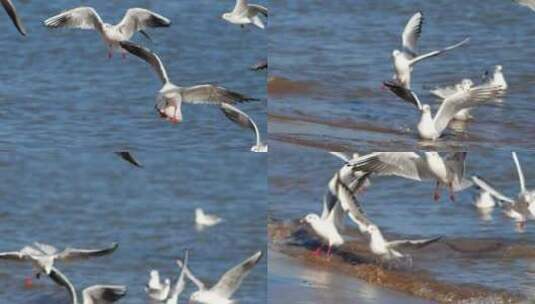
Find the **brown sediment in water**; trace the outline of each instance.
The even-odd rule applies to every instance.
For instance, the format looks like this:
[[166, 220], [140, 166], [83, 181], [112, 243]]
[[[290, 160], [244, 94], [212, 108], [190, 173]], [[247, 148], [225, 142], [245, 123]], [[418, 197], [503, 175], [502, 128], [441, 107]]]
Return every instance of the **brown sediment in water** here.
[[[303, 239], [315, 239], [307, 228], [292, 222], [283, 222], [271, 220], [268, 226], [268, 234], [271, 249], [297, 259], [303, 263], [316, 267], [328, 268], [334, 271], [338, 271], [373, 284], [415, 296], [441, 303], [519, 303], [526, 300], [523, 296], [504, 290], [490, 288], [476, 284], [461, 284], [437, 280], [430, 273], [418, 269], [381, 264], [369, 251], [367, 241], [350, 241], [334, 251], [332, 258], [313, 255], [310, 249], [310, 242], [303, 242]], [[529, 256], [535, 253], [535, 247], [527, 245], [508, 245], [502, 242], [482, 240], [447, 240], [447, 243], [456, 245], [457, 251], [484, 252], [490, 252], [508, 257]], [[425, 248], [430, 253], [437, 251], [438, 246], [447, 246], [437, 243]], [[470, 247], [470, 242], [476, 244]]]
[[275, 96], [280, 97], [280, 96], [297, 95], [313, 95], [314, 93], [318, 93], [317, 86], [314, 82], [298, 81], [294, 81], [283, 77], [275, 76], [269, 76], [268, 79], [268, 86], [267, 84], [268, 95], [271, 97]]
[[276, 140], [282, 142], [308, 147], [320, 149], [328, 151], [351, 151], [351, 145], [347, 145], [339, 142], [333, 142], [327, 139], [323, 139], [322, 141], [315, 139], [308, 139], [288, 134], [275, 134], [271, 133], [269, 137], [271, 141], [272, 140]]

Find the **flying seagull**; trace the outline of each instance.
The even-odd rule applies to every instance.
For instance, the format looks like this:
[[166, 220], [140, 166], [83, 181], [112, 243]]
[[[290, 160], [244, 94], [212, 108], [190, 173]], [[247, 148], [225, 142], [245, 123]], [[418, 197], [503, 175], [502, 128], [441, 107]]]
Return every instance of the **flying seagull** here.
[[1, 3], [4, 8], [11, 19], [13, 23], [22, 36], [26, 36], [27, 32], [18, 14], [17, 13], [16, 9], [11, 0], [0, 0]]
[[141, 168], [144, 166], [133, 156], [131, 152], [127, 151], [118, 151], [114, 153], [116, 154], [120, 157], [134, 166]]
[[268, 146], [262, 142], [260, 132], [256, 124], [247, 114], [236, 107], [230, 104], [226, 103], [221, 103], [221, 109], [227, 118], [244, 128], [250, 129], [255, 133], [256, 139], [256, 144], [249, 149], [253, 152], [268, 152]]
[[196, 286], [199, 289], [193, 293], [190, 298], [190, 302], [206, 304], [230, 304], [237, 303], [231, 298], [238, 289], [245, 278], [259, 261], [263, 255], [261, 251], [259, 251], [239, 264], [226, 272], [213, 287], [209, 288], [192, 274], [188, 267], [186, 267], [179, 261], [177, 261], [178, 265], [184, 269], [186, 275]]
[[416, 45], [422, 31], [423, 22], [424, 18], [422, 12], [418, 12], [412, 16], [405, 27], [402, 36], [402, 50], [395, 49], [392, 54], [394, 71], [394, 78], [402, 87], [409, 89], [411, 88], [411, 73], [415, 64], [425, 59], [437, 56], [451, 50], [459, 47], [467, 43], [471, 39], [467, 38], [460, 42], [442, 49], [433, 51], [420, 55], [417, 52], [417, 47]]
[[50, 245], [35, 242], [32, 246], [26, 246], [19, 251], [0, 253], [0, 259], [20, 261], [29, 261], [33, 264], [37, 271], [36, 276], [38, 279], [41, 273], [49, 275], [56, 260], [64, 261], [65, 260], [76, 260], [102, 256], [112, 254], [118, 247], [118, 243], [113, 243], [110, 247], [99, 249], [83, 249], [67, 248], [62, 251], [60, 251], [56, 248]]
[[[86, 288], [82, 292], [82, 304], [110, 304], [116, 302], [126, 295], [128, 287], [120, 285], [96, 285]], [[75, 288], [65, 275], [56, 268], [52, 267], [48, 276], [57, 284], [64, 287], [68, 290], [71, 301], [72, 304], [79, 304], [77, 293]]]
[[256, 71], [267, 69], [268, 69], [268, 61], [266, 60], [261, 60], [250, 67], [251, 70]]
[[397, 176], [416, 181], [436, 180], [436, 187], [433, 198], [437, 201], [440, 197], [440, 185], [446, 185], [450, 193], [450, 199], [454, 202], [453, 192], [458, 192], [469, 187], [473, 184], [464, 177], [465, 163], [467, 152], [455, 152], [444, 158], [437, 152], [424, 152], [423, 156], [413, 152], [374, 152], [350, 161], [348, 165], [352, 166], [355, 171], [369, 172], [376, 175], [383, 176]]
[[[431, 107], [427, 104], [422, 104], [416, 94], [411, 90], [406, 91], [413, 96], [413, 100], [402, 99], [408, 101], [415, 106], [421, 112], [421, 116], [417, 128], [420, 138], [428, 140], [437, 140], [448, 126], [449, 123], [459, 111], [484, 104], [500, 94], [501, 89], [496, 86], [481, 85], [477, 86], [471, 86], [467, 83], [462, 83], [457, 85], [458, 92], [448, 97], [443, 101], [434, 117], [432, 116]], [[407, 90], [397, 85], [396, 90]]]
[[181, 107], [182, 103], [203, 104], [221, 105], [222, 103], [233, 104], [239, 102], [258, 100], [229, 90], [225, 88], [216, 86], [209, 84], [198, 85], [189, 87], [181, 87], [174, 84], [169, 79], [165, 68], [159, 57], [151, 51], [145, 48], [130, 42], [120, 42], [120, 45], [129, 52], [147, 62], [156, 72], [163, 84], [156, 98], [156, 108], [161, 116], [174, 123], [178, 123], [183, 120], [182, 116]]
[[223, 19], [233, 24], [237, 24], [243, 27], [248, 24], [253, 24], [261, 29], [265, 29], [265, 26], [260, 16], [262, 15], [267, 18], [268, 16], [268, 9], [262, 6], [254, 4], [248, 4], [248, 0], [237, 0], [234, 8], [231, 12], [225, 13], [222, 16]]
[[128, 9], [121, 22], [115, 25], [104, 23], [94, 8], [90, 7], [79, 7], [65, 11], [44, 21], [44, 25], [49, 28], [59, 28], [63, 27], [92, 30], [96, 30], [101, 36], [108, 49], [108, 58], [112, 57], [114, 51], [121, 49], [119, 43], [123, 41], [129, 41], [136, 32], [139, 32], [148, 38], [150, 38], [144, 30], [148, 28], [163, 27], [169, 27], [171, 23], [170, 20], [158, 14], [146, 9], [140, 8], [134, 8]]

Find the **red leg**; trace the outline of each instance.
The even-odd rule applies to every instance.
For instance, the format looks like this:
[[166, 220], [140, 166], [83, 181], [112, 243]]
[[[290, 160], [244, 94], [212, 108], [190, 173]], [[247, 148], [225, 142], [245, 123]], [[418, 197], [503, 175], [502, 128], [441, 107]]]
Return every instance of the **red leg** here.
[[29, 288], [33, 287], [33, 282], [31, 277], [26, 277], [24, 280], [24, 286], [25, 288]]
[[436, 185], [433, 198], [436, 203], [440, 198], [440, 182], [438, 181], [437, 180]]
[[322, 251], [323, 247], [321, 244], [314, 252], [313, 255], [316, 256], [321, 256]]
[[330, 257], [332, 254], [332, 247], [330, 244], [328, 247], [327, 255]]

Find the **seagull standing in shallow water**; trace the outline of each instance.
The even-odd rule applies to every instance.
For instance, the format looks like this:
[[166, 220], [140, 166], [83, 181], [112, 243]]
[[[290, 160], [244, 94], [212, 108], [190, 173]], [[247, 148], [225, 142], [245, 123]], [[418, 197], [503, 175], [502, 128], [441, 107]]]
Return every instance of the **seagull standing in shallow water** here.
[[108, 58], [111, 58], [114, 50], [122, 49], [119, 43], [123, 41], [129, 41], [136, 32], [140, 32], [148, 38], [150, 37], [143, 31], [147, 28], [152, 27], [169, 27], [171, 23], [169, 19], [146, 9], [140, 8], [132, 8], [127, 11], [121, 22], [115, 25], [104, 23], [96, 11], [91, 7], [78, 7], [59, 14], [44, 21], [44, 25], [49, 28], [58, 28], [62, 27], [95, 30], [100, 34], [104, 42], [108, 47]]
[[195, 221], [198, 226], [203, 227], [207, 227], [214, 226], [218, 224], [222, 221], [222, 218], [212, 214], [207, 214], [200, 208], [196, 208], [195, 211]]
[[231, 12], [225, 13], [222, 16], [223, 19], [233, 24], [239, 25], [243, 27], [248, 24], [253, 24], [261, 29], [265, 29], [264, 24], [260, 16], [261, 15], [268, 17], [268, 9], [262, 6], [254, 4], [248, 4], [248, 0], [237, 0], [234, 8]]
[[27, 34], [26, 30], [18, 14], [15, 7], [11, 1], [12, 0], [0, 0], [1, 3], [4, 8], [11, 19], [13, 23], [22, 36], [26, 36]]
[[181, 107], [182, 103], [203, 104], [221, 105], [223, 103], [233, 104], [233, 103], [258, 100], [229, 90], [225, 88], [207, 84], [185, 87], [178, 86], [172, 83], [168, 77], [165, 67], [158, 56], [154, 53], [147, 49], [130, 42], [120, 42], [121, 47], [125, 49], [132, 54], [147, 62], [156, 72], [163, 84], [156, 98], [156, 108], [161, 116], [174, 123], [178, 123], [183, 121]]

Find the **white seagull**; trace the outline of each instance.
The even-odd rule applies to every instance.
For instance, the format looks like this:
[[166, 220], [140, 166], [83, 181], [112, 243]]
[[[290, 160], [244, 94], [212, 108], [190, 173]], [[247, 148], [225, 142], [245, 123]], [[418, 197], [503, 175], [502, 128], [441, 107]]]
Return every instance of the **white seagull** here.
[[135, 33], [139, 32], [148, 38], [149, 37], [144, 30], [151, 27], [169, 27], [171, 23], [170, 20], [158, 14], [146, 9], [140, 8], [134, 8], [128, 9], [121, 22], [115, 25], [104, 23], [94, 8], [90, 7], [79, 7], [65, 11], [44, 21], [44, 25], [49, 28], [58, 28], [62, 27], [92, 30], [96, 30], [101, 36], [108, 49], [108, 58], [112, 57], [113, 51], [121, 49], [119, 42], [130, 40]]
[[[452, 86], [438, 87], [429, 92], [439, 98], [442, 102], [449, 97], [459, 92], [463, 88], [470, 88], [475, 85], [471, 79], [463, 79], [460, 83]], [[465, 121], [474, 118], [470, 114], [471, 108], [467, 108], [459, 111], [454, 115], [453, 119], [463, 121]]]
[[248, 0], [237, 0], [234, 8], [231, 12], [225, 13], [222, 16], [223, 19], [233, 24], [239, 25], [243, 27], [248, 24], [253, 24], [261, 29], [265, 29], [264, 24], [260, 16], [261, 15], [268, 17], [268, 9], [262, 6], [254, 4], [248, 4]]
[[198, 289], [190, 297], [190, 302], [205, 304], [233, 304], [237, 303], [236, 301], [231, 299], [233, 295], [238, 289], [245, 278], [260, 260], [263, 252], [259, 251], [239, 264], [226, 272], [213, 287], [209, 288], [192, 274], [188, 267], [185, 267], [177, 260], [178, 265], [184, 269], [187, 277], [195, 284]]
[[405, 88], [410, 89], [411, 87], [411, 73], [415, 64], [425, 59], [437, 56], [445, 52], [461, 46], [467, 43], [471, 39], [467, 38], [460, 42], [442, 49], [433, 51], [420, 55], [417, 52], [417, 42], [421, 34], [424, 19], [422, 12], [418, 12], [412, 16], [405, 27], [402, 36], [402, 50], [394, 50], [392, 54], [394, 71], [394, 80], [396, 81]]
[[450, 199], [454, 202], [453, 192], [458, 192], [469, 187], [473, 184], [464, 177], [465, 163], [467, 152], [454, 152], [444, 159], [438, 152], [424, 152], [423, 157], [414, 152], [374, 152], [350, 161], [348, 165], [352, 166], [355, 171], [369, 172], [381, 176], [397, 176], [416, 181], [436, 180], [436, 187], [433, 198], [437, 201], [440, 197], [440, 185], [446, 185], [450, 193]]
[[227, 118], [244, 128], [250, 129], [255, 133], [256, 139], [256, 144], [249, 149], [253, 152], [268, 152], [268, 146], [262, 142], [260, 132], [256, 124], [247, 114], [236, 107], [230, 104], [226, 103], [221, 103], [221, 109]]
[[203, 209], [199, 208], [195, 208], [195, 223], [200, 226], [205, 227], [209, 227], [214, 226], [218, 224], [222, 221], [222, 218], [218, 217], [217, 215], [209, 214], [205, 213]]
[[[82, 304], [108, 304], [116, 302], [126, 295], [128, 287], [120, 285], [96, 285], [86, 288], [82, 292]], [[79, 304], [77, 293], [75, 288], [64, 274], [60, 272], [56, 267], [52, 267], [48, 276], [57, 284], [64, 287], [68, 290], [71, 301], [72, 304]]]
[[234, 104], [232, 103], [257, 100], [229, 90], [225, 88], [216, 86], [209, 84], [198, 85], [189, 87], [181, 87], [174, 84], [169, 79], [165, 68], [159, 57], [151, 51], [145, 48], [130, 42], [120, 42], [121, 47], [150, 64], [164, 84], [158, 93], [156, 100], [156, 108], [161, 116], [174, 123], [178, 123], [183, 120], [182, 116], [181, 107], [182, 103], [220, 105], [223, 103]]
[[487, 83], [486, 84], [490, 86], [497, 86], [501, 90], [500, 94], [504, 94], [508, 87], [508, 85], [505, 79], [505, 77], [503, 73], [503, 69], [502, 65], [496, 65], [493, 73], [489, 78]]
[[171, 287], [171, 283], [170, 279], [166, 278], [162, 284], [158, 270], [151, 270], [148, 284], [145, 288], [145, 291], [150, 299], [156, 301], [164, 301], [168, 297]]
[[18, 14], [17, 13], [16, 9], [11, 0], [0, 0], [1, 3], [4, 8], [11, 19], [13, 23], [22, 36], [26, 36], [27, 34], [26, 30]]
[[441, 137], [443, 132], [447, 128], [449, 123], [459, 111], [481, 105], [494, 98], [500, 94], [501, 89], [496, 86], [483, 85], [477, 86], [472, 86], [468, 83], [457, 84], [458, 92], [444, 99], [435, 116], [433, 117], [431, 111], [431, 107], [427, 104], [422, 104], [416, 94], [412, 91], [399, 86], [392, 85], [391, 90], [405, 91], [407, 94], [402, 95], [410, 94], [413, 98], [409, 99], [404, 98], [403, 100], [407, 101], [416, 106], [421, 113], [420, 119], [418, 123], [417, 128], [420, 138], [428, 140], [436, 140]]
[[50, 245], [35, 242], [32, 246], [26, 246], [19, 251], [0, 253], [0, 259], [3, 259], [19, 261], [30, 261], [37, 270], [36, 275], [37, 279], [43, 273], [49, 275], [52, 268], [56, 260], [75, 260], [108, 255], [114, 252], [118, 247], [118, 243], [113, 243], [110, 247], [99, 249], [83, 249], [67, 248], [60, 252], [58, 249]]

